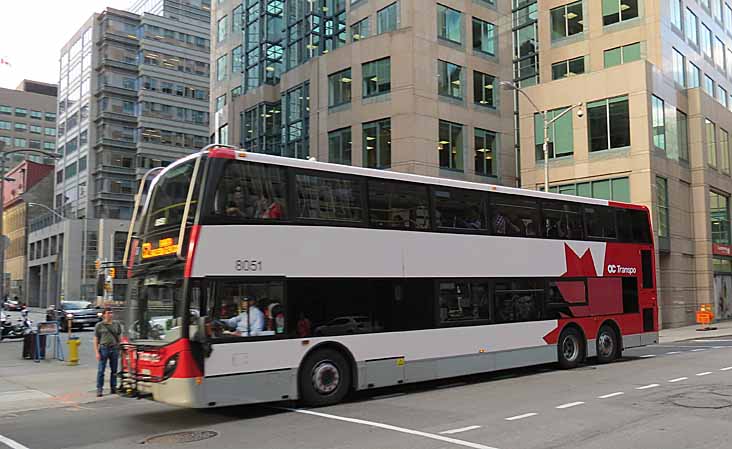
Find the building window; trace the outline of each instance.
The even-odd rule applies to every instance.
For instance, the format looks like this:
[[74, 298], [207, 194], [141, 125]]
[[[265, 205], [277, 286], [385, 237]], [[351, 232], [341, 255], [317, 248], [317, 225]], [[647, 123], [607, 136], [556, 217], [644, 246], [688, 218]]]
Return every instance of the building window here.
[[712, 8], [713, 10], [713, 15], [715, 19], [721, 23], [723, 19], [722, 16], [722, 6], [723, 0], [712, 0], [713, 2]]
[[225, 94], [216, 98], [215, 103], [215, 111], [217, 112], [222, 110], [226, 104], [226, 94]]
[[704, 75], [704, 90], [710, 97], [714, 98], [714, 89], [715, 83], [713, 79], [709, 76], [708, 75]]
[[236, 74], [240, 74], [242, 71], [242, 47], [237, 45], [232, 51], [232, 73]]
[[328, 162], [346, 165], [352, 165], [352, 145], [351, 128], [349, 127], [330, 132], [328, 135], [329, 157]]
[[[12, 128], [12, 122], [3, 120], [0, 120], [0, 130], [11, 130]], [[35, 127], [38, 128], [38, 133], [40, 133], [40, 127]], [[31, 126], [31, 131], [33, 130], [33, 126]]]
[[623, 177], [621, 178], [607, 179], [594, 181], [551, 186], [549, 191], [552, 192], [580, 196], [585, 197], [626, 202], [630, 202], [630, 198], [629, 177]]
[[31, 110], [30, 117], [33, 118], [31, 119], [42, 120], [43, 116], [43, 113], [40, 111]]
[[708, 165], [716, 169], [717, 164], [716, 141], [716, 128], [714, 123], [708, 119], [705, 118], [705, 131], [707, 151]]
[[698, 47], [698, 21], [697, 17], [691, 10], [687, 8], [686, 11], [686, 36], [687, 40]]
[[671, 18], [671, 22], [678, 30], [682, 30], [682, 5], [681, 0], [670, 0]]
[[364, 166], [368, 168], [389, 168], [391, 165], [391, 126], [390, 119], [385, 119], [377, 121], [363, 124], [363, 139], [364, 157], [363, 155]]
[[656, 176], [656, 184], [657, 222], [656, 224], [658, 236], [668, 238], [669, 236], [669, 215], [668, 211], [669, 207], [668, 202], [668, 198], [667, 179], [659, 176]]
[[43, 149], [49, 151], [54, 151], [55, 149], [55, 143], [53, 142], [48, 142], [44, 141], [43, 144]]
[[80, 158], [78, 164], [78, 169], [79, 173], [83, 172], [86, 170], [87, 166], [87, 158], [88, 157], [84, 156]]
[[729, 199], [726, 195], [720, 194], [710, 190], [710, 210], [709, 208], [711, 226], [712, 242], [720, 244], [730, 244], [729, 210]]
[[352, 42], [353, 42], [369, 37], [370, 33], [370, 26], [369, 19], [368, 17], [356, 23], [351, 26], [351, 38]]
[[498, 87], [496, 78], [491, 75], [476, 71], [474, 71], [474, 103], [485, 107], [496, 108], [498, 105]]
[[676, 112], [677, 124], [679, 155], [680, 160], [689, 161], [688, 140], [688, 124], [687, 115], [681, 111], [677, 110]]
[[4, 105], [0, 105], [0, 114], [7, 115], [12, 115], [12, 109], [10, 106]]
[[673, 66], [673, 73], [675, 82], [682, 87], [686, 87], [685, 59], [682, 53], [680, 53], [677, 49], [673, 48], [673, 58], [672, 62]]
[[225, 124], [218, 129], [218, 138], [219, 136], [218, 142], [225, 145], [229, 144], [229, 128], [228, 124]]
[[587, 104], [588, 126], [588, 130], [591, 152], [630, 146], [629, 104], [627, 95], [593, 102]]
[[446, 40], [458, 44], [462, 44], [462, 14], [461, 12], [439, 4], [437, 6], [437, 20], [438, 38]]
[[[573, 154], [573, 115], [571, 111], [566, 113], [554, 121], [548, 128], [548, 157], [551, 158], [569, 156]], [[536, 160], [540, 161], [544, 159], [543, 151], [544, 133], [544, 122], [542, 113], [537, 113], [534, 115]], [[550, 121], [564, 112], [568, 108], [559, 108], [547, 112], [547, 120]]]
[[496, 56], [496, 29], [495, 25], [477, 18], [473, 17], [472, 22], [472, 29], [473, 49], [478, 52], [492, 56]]
[[366, 98], [387, 93], [390, 92], [390, 81], [391, 77], [390, 66], [390, 57], [366, 63], [362, 65], [363, 87], [363, 97]]
[[14, 130], [17, 132], [26, 132], [27, 130], [27, 125], [24, 123], [15, 122], [14, 125]]
[[732, 31], [732, 8], [729, 4], [725, 4], [724, 7], [724, 26], [727, 31]]
[[476, 174], [487, 176], [497, 176], [495, 159], [497, 154], [497, 134], [491, 131], [475, 128], [474, 143], [474, 154], [475, 160], [474, 169]]
[[463, 127], [462, 125], [440, 120], [439, 123], [439, 144], [438, 146], [440, 167], [456, 170], [463, 170]]
[[462, 67], [442, 60], [438, 60], [438, 94], [444, 96], [462, 100], [462, 82], [461, 78], [462, 72]]
[[56, 129], [54, 128], [48, 127], [44, 127], [44, 135], [49, 136], [55, 136], [56, 134]]
[[665, 128], [664, 105], [664, 101], [654, 95], [652, 98], [652, 137], [654, 146], [657, 148], [665, 151], [666, 147]]
[[725, 57], [725, 47], [721, 39], [715, 36], [714, 43], [714, 59], [715, 63], [720, 70], [723, 71], [725, 70], [725, 65], [724, 61]]
[[399, 24], [399, 13], [398, 2], [395, 2], [377, 12], [377, 34], [385, 33], [396, 30]]
[[701, 31], [701, 48], [705, 56], [711, 59], [713, 55], [712, 52], [712, 33], [710, 29], [706, 25], [702, 24]]
[[728, 95], [726, 89], [725, 89], [719, 85], [717, 86], [716, 95], [717, 101], [723, 106], [727, 109], [728, 102], [727, 104]]
[[604, 67], [607, 68], [626, 63], [636, 61], [641, 59], [641, 47], [640, 42], [610, 49], [604, 51]]
[[700, 85], [700, 76], [701, 72], [699, 68], [694, 63], [689, 62], [688, 69], [688, 88], [698, 88]]
[[243, 26], [243, 6], [241, 3], [232, 10], [232, 32], [237, 32], [242, 30]]
[[41, 134], [42, 132], [42, 126], [32, 125], [30, 127], [30, 132], [34, 134]]
[[729, 133], [720, 127], [719, 132], [719, 140], [720, 162], [720, 170], [726, 174], [730, 174], [730, 164], [729, 141]]
[[555, 80], [585, 73], [585, 56], [557, 62], [552, 64], [552, 80]]
[[603, 25], [608, 25], [632, 19], [639, 16], [638, 0], [603, 0], [602, 3]]
[[220, 81], [226, 80], [228, 76], [227, 69], [227, 55], [223, 55], [217, 59], [216, 64], [217, 80]]
[[228, 32], [228, 16], [225, 16], [218, 20], [217, 27], [217, 42], [221, 42], [225, 40], [227, 36]]
[[553, 41], [584, 32], [583, 31], [583, 9], [582, 0], [555, 8], [550, 10], [551, 24], [551, 35]]
[[242, 88], [241, 86], [237, 86], [231, 90], [231, 96], [232, 100], [241, 96], [242, 92]]
[[41, 149], [41, 141], [37, 140], [31, 140], [33, 139], [29, 140], [29, 148], [40, 149]]
[[26, 108], [16, 107], [14, 112], [16, 117], [26, 117], [28, 113]]
[[352, 83], [351, 68], [338, 72], [329, 76], [328, 80], [329, 94], [329, 107], [332, 107], [350, 103], [351, 101], [351, 89]]

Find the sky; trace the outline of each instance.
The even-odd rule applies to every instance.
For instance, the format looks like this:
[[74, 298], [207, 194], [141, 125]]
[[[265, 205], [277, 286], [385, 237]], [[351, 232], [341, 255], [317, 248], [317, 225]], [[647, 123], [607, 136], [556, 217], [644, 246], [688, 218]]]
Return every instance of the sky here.
[[27, 79], [56, 84], [58, 80], [58, 62], [61, 48], [94, 12], [101, 12], [107, 7], [125, 9], [132, 4], [133, 0], [0, 0], [0, 9], [3, 20], [0, 29], [0, 59], [7, 60], [11, 65], [0, 64], [0, 87], [15, 89], [23, 79]]

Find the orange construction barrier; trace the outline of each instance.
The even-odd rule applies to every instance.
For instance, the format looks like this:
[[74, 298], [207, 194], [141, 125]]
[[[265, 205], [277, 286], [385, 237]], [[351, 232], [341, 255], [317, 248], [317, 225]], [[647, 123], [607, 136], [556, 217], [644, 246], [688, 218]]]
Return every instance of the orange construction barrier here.
[[714, 330], [717, 328], [709, 326], [714, 318], [714, 314], [712, 310], [712, 304], [701, 304], [699, 309], [696, 313], [696, 320], [698, 324], [702, 325], [702, 328], [696, 330], [701, 331]]

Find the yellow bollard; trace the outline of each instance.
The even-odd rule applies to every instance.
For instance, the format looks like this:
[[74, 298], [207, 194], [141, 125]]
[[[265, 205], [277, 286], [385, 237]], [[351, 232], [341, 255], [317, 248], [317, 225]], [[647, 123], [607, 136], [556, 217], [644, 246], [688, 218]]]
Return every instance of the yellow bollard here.
[[79, 349], [80, 341], [78, 337], [71, 337], [67, 340], [69, 358], [68, 359], [68, 365], [78, 365], [79, 361]]

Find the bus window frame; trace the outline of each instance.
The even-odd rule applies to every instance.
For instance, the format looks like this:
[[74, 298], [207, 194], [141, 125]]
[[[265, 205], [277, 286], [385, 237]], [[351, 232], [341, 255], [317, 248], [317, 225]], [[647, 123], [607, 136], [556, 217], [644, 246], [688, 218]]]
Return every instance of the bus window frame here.
[[[584, 203], [582, 206], [584, 241], [615, 243], [636, 243], [634, 242], [624, 242], [619, 239], [618, 217], [617, 210], [621, 209], [616, 206], [609, 205], [601, 205], [589, 203]], [[587, 208], [603, 208], [611, 211], [613, 219], [615, 232], [615, 238], [607, 237], [603, 237], [591, 236], [589, 230], [590, 223], [587, 217]], [[650, 222], [648, 224], [650, 227]]]
[[[497, 324], [494, 319], [495, 311], [495, 303], [494, 299], [495, 289], [495, 278], [464, 278], [466, 277], [456, 278], [442, 277], [433, 279], [433, 289], [434, 295], [433, 299], [434, 317], [434, 325], [433, 329], [467, 327], [490, 325]], [[479, 282], [487, 284], [489, 307], [489, 313], [490, 315], [488, 319], [476, 319], [460, 321], [455, 321], [451, 322], [442, 320], [440, 316], [440, 290], [439, 285], [444, 282], [452, 282], [477, 283]]]
[[369, 221], [368, 186], [367, 180], [370, 178], [364, 176], [331, 172], [318, 170], [289, 167], [287, 192], [291, 205], [296, 211], [299, 207], [299, 198], [297, 194], [297, 175], [314, 176], [324, 178], [356, 181], [360, 187], [361, 220], [357, 221], [343, 221], [323, 219], [319, 218], [315, 219], [310, 219], [299, 217], [299, 213], [291, 214], [288, 222], [282, 222], [283, 224], [311, 226], [322, 226], [356, 228], [371, 228]]
[[[492, 198], [489, 192], [481, 190], [460, 188], [447, 185], [435, 185], [429, 185], [429, 200], [431, 227], [431, 232], [442, 234], [475, 235], [488, 236], [497, 236], [493, 231], [492, 219], [493, 221], [492, 208]], [[436, 220], [437, 214], [435, 195], [435, 191], [440, 189], [464, 192], [476, 192], [481, 198], [485, 205], [485, 209], [487, 223], [486, 229], [453, 228], [443, 227], [439, 227]]]
[[[370, 177], [362, 176], [365, 182], [366, 188], [366, 195], [365, 202], [368, 213], [366, 220], [366, 228], [377, 230], [407, 232], [425, 232], [432, 233], [436, 232], [435, 228], [434, 211], [434, 207], [431, 195], [432, 193], [431, 187], [433, 184], [408, 181], [397, 179], [383, 178], [374, 176]], [[401, 228], [389, 228], [377, 226], [373, 224], [371, 219], [369, 197], [371, 179], [375, 182], [380, 182], [401, 185], [411, 185], [418, 186], [425, 189], [427, 202], [426, 206], [429, 220], [429, 224], [425, 229]]]
[[[281, 282], [283, 290], [283, 296], [282, 301], [285, 312], [286, 333], [261, 336], [242, 336], [230, 335], [223, 337], [215, 337], [211, 335], [205, 335], [206, 342], [212, 345], [220, 344], [233, 343], [267, 341], [278, 340], [297, 339], [290, 325], [289, 316], [291, 312], [288, 297], [288, 285], [287, 278], [284, 276], [208, 276], [197, 279], [202, 279], [206, 289], [210, 289], [212, 283], [221, 282], [232, 282], [243, 283], [245, 280], [252, 283]], [[214, 296], [213, 310], [220, 305], [219, 297]], [[215, 319], [207, 313], [205, 316], [211, 320]]]

